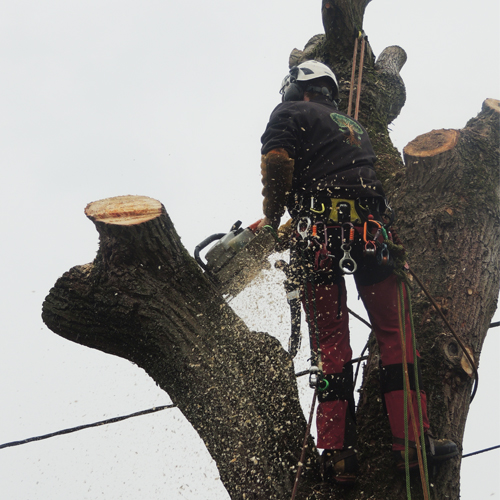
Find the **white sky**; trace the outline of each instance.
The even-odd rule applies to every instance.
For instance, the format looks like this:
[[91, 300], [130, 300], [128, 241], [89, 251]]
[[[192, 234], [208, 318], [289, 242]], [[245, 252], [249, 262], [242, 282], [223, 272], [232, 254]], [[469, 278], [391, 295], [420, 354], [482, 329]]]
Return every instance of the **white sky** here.
[[[95, 1], [18, 0], [3, 3], [0, 21], [0, 130], [2, 247], [0, 384], [3, 410], [0, 417], [0, 444], [169, 403], [169, 399], [142, 370], [128, 362], [69, 342], [48, 331], [40, 319], [42, 301], [59, 276], [73, 266], [94, 260], [98, 234], [82, 212], [88, 202], [116, 195], [135, 194], [151, 196], [163, 202], [190, 253], [198, 242], [213, 233], [226, 231], [237, 218], [248, 224], [261, 216], [260, 137], [274, 106], [279, 102], [278, 87], [287, 70], [288, 55], [293, 47], [302, 48], [311, 36], [322, 32], [320, 1], [276, 0], [189, 2], [149, 0]], [[0, 450], [0, 486], [3, 498], [10, 500], [61, 499], [228, 499], [202, 442], [176, 409], [155, 414], [18, 447]], [[498, 1], [428, 0], [417, 2], [375, 0], [368, 7], [364, 27], [376, 55], [389, 45], [400, 45], [407, 51], [408, 61], [402, 72], [407, 88], [407, 105], [392, 127], [395, 144], [400, 149], [417, 135], [438, 128], [461, 128], [478, 113], [485, 97], [499, 98]], [[467, 423], [464, 453], [499, 444], [499, 329], [488, 336], [480, 365], [481, 383]], [[272, 273], [234, 303], [255, 329], [266, 330], [287, 342], [288, 314], [280, 285], [281, 276]], [[498, 451], [463, 460], [462, 499], [470, 500], [500, 496]], [[368, 332], [353, 321], [353, 345], [359, 353]], [[296, 368], [306, 369], [306, 346]], [[312, 397], [304, 388], [304, 406]], [[350, 307], [359, 308], [352, 293]]]

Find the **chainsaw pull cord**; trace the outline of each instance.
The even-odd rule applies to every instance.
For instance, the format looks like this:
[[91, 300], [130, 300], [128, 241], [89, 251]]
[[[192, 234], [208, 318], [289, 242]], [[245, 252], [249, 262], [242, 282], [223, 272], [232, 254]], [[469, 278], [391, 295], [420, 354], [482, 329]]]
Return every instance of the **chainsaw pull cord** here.
[[356, 121], [358, 119], [359, 109], [361, 90], [361, 86], [363, 69], [366, 38], [364, 31], [360, 30], [355, 40], [353, 57], [350, 87], [348, 109], [347, 115], [351, 117], [352, 108], [352, 104], [354, 88], [356, 66], [358, 47], [358, 39], [362, 38], [361, 39], [360, 62], [359, 60], [358, 79], [356, 101], [355, 111], [354, 118]]
[[281, 241], [276, 230], [270, 225], [266, 225], [261, 228], [261, 229], [265, 229], [269, 231], [274, 238], [277, 244], [281, 243]]
[[[424, 500], [429, 500], [430, 495], [427, 468], [425, 448], [425, 438], [423, 432], [421, 401], [420, 393], [415, 384], [415, 388], [420, 424], [420, 433], [418, 432], [416, 422], [410, 386], [406, 348], [404, 290], [402, 281], [398, 278], [399, 299], [398, 302], [398, 315], [402, 355], [404, 391], [404, 408], [405, 448], [405, 465], [406, 479], [407, 499], [411, 500], [409, 460], [408, 412], [410, 409], [410, 417], [414, 435]], [[416, 384], [418, 379], [418, 372], [414, 331], [410, 331], [413, 345], [415, 378]], [[416, 436], [420, 434], [421, 444]]]

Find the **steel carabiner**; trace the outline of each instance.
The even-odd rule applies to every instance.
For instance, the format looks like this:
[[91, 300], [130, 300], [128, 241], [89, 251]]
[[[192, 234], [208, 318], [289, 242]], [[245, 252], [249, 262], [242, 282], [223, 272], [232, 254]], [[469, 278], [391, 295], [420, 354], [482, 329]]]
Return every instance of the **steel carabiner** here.
[[378, 256], [378, 260], [379, 264], [386, 265], [389, 263], [389, 251], [387, 245], [388, 244], [383, 243], [380, 252]]
[[[311, 219], [308, 217], [302, 217], [299, 221], [297, 225], [297, 231], [304, 241], [308, 236], [308, 232], [311, 226]], [[304, 230], [300, 230], [303, 224], [305, 220], [305, 222], [306, 226]]]

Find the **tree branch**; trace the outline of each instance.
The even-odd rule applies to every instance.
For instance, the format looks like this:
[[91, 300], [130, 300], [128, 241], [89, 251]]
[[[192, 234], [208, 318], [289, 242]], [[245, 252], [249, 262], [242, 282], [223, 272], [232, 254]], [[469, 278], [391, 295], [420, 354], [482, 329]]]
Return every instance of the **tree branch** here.
[[[43, 320], [51, 330], [72, 341], [129, 359], [146, 370], [160, 387], [166, 391], [200, 435], [217, 464], [224, 484], [233, 498], [273, 499], [281, 499], [291, 490], [305, 430], [305, 420], [299, 403], [292, 362], [277, 340], [264, 333], [250, 332], [224, 301], [219, 292], [184, 249], [162, 205], [151, 198], [126, 196], [103, 200], [87, 205], [86, 214], [94, 223], [100, 235], [99, 251], [93, 263], [73, 268], [59, 279], [43, 304]], [[316, 472], [308, 466], [304, 480], [317, 481]], [[316, 456], [311, 442], [307, 462], [314, 463]]]

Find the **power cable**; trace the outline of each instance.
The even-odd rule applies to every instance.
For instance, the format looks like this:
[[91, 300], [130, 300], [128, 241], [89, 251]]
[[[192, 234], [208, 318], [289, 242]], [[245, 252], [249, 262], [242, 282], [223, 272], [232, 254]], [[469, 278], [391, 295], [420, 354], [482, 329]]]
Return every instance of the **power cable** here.
[[71, 428], [66, 429], [51, 433], [18, 441], [11, 442], [0, 445], [0, 449], [16, 446], [57, 436], [67, 434], [89, 428], [103, 425], [118, 422], [130, 418], [160, 411], [167, 409], [176, 407], [176, 405], [172, 404], [170, 405], [160, 406], [141, 411], [128, 415], [116, 417], [110, 419], [104, 420], [90, 424], [86, 424]]
[[462, 454], [462, 458], [464, 458], [476, 455], [500, 448], [500, 445], [497, 445], [492, 447], [484, 449], [474, 452], [463, 455]]
[[[86, 424], [79, 426], [58, 431], [40, 436], [29, 438], [23, 440], [6, 443], [0, 445], [0, 449], [26, 444], [32, 442], [46, 439], [60, 435], [68, 434], [89, 428], [117, 422], [130, 418], [152, 413], [177, 407], [173, 404], [160, 406], [137, 412], [128, 415], [116, 417], [110, 419], [104, 420], [90, 424]], [[500, 448], [500, 444], [492, 447], [463, 455], [462, 458], [473, 456]], [[300, 376], [309, 373], [309, 369], [308, 371], [301, 372], [295, 375]]]

